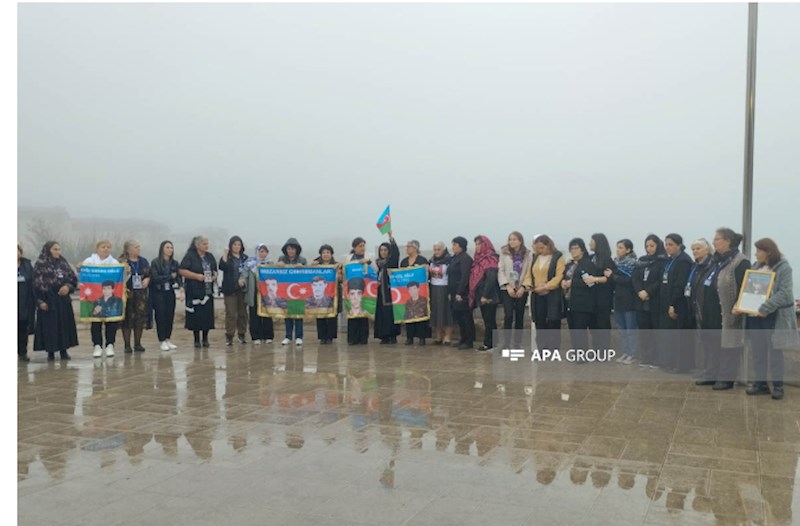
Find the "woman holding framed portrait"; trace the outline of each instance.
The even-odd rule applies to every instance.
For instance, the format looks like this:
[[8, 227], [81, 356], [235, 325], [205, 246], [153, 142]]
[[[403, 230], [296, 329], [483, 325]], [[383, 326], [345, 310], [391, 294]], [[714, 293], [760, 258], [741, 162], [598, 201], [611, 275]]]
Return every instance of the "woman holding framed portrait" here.
[[[772, 394], [772, 398], [778, 400], [783, 398], [784, 363], [783, 350], [800, 346], [800, 338], [797, 332], [797, 324], [794, 309], [792, 269], [779, 250], [777, 245], [771, 238], [763, 238], [755, 242], [756, 252], [756, 263], [746, 275], [734, 313], [748, 314], [746, 321], [747, 336], [751, 345], [755, 382], [745, 391], [749, 395]], [[755, 310], [749, 308], [742, 299], [747, 296], [750, 302], [763, 300]], [[767, 381], [767, 371], [768, 365], [774, 388], [770, 391]]]

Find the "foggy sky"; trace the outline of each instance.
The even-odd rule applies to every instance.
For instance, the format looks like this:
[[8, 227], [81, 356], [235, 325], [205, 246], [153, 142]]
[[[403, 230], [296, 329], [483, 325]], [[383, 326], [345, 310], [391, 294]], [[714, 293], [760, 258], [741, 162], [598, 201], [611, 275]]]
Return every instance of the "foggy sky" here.
[[[550, 233], [563, 249], [570, 237], [605, 231], [612, 243], [623, 236], [633, 239], [639, 254], [646, 233], [680, 232], [688, 243], [722, 225], [741, 230], [747, 4], [687, 5], [227, 5], [21, 4], [19, 8], [19, 205], [65, 206], [72, 216], [149, 217], [182, 232], [219, 224], [249, 242], [281, 243], [293, 235], [313, 251], [324, 240], [365, 236], [372, 245], [381, 240], [374, 223], [386, 204], [391, 203], [397, 241], [417, 238], [425, 245], [459, 235], [487, 234], [499, 248], [510, 230], [521, 230], [528, 244], [534, 234]], [[800, 67], [800, 5], [760, 5], [756, 122], [754, 237], [771, 236], [800, 270], [797, 198], [800, 193]]]

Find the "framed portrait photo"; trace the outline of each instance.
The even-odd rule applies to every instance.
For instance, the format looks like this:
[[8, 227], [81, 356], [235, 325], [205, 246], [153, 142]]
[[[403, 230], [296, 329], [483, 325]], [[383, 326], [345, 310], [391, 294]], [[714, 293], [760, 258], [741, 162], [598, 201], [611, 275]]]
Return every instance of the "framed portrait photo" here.
[[770, 271], [764, 271], [748, 269], [745, 274], [736, 305], [739, 310], [749, 314], [758, 314], [760, 306], [770, 297], [775, 278], [775, 273]]

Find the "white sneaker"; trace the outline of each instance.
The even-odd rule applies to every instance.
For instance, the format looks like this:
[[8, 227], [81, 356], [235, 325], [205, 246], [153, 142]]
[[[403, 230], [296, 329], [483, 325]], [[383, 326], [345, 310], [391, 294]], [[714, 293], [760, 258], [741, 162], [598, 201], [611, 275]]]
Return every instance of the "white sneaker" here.
[[295, 342], [297, 346], [298, 345], [303, 345], [303, 342], [301, 338], [297, 338]]
[[170, 340], [166, 340], [166, 342], [170, 350], [174, 350], [177, 349], [177, 346], [173, 344], [172, 344]]
[[287, 345], [292, 341], [288, 338], [285, 338], [281, 341], [281, 345]]
[[95, 345], [94, 348], [93, 353], [93, 357], [95, 358], [99, 358], [103, 356], [103, 350], [101, 346], [99, 345]]
[[618, 363], [624, 363], [628, 355], [626, 354], [622, 354], [620, 357], [615, 360], [617, 364]]
[[272, 339], [269, 339], [265, 340], [265, 343], [270, 344], [274, 343], [273, 342], [273, 340]]
[[171, 350], [167, 342], [165, 341], [161, 343], [160, 348], [161, 351], [167, 351]]
[[629, 355], [627, 355], [623, 361], [622, 363], [626, 365], [630, 365], [633, 364], [634, 360], [633, 356]]
[[114, 345], [112, 344], [108, 344], [105, 349], [105, 353], [107, 357], [113, 357], [114, 355]]
[[255, 345], [261, 345], [261, 340], [256, 339], [251, 342]]

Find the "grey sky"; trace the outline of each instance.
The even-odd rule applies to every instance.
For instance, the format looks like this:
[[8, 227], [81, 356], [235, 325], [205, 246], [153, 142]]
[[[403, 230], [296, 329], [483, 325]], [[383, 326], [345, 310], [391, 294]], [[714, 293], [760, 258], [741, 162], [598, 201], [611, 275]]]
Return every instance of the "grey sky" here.
[[[604, 231], [611, 240], [632, 237], [639, 253], [645, 234], [679, 232], [689, 241], [725, 225], [741, 230], [747, 4], [687, 5], [226, 5], [24, 4], [19, 7], [19, 205], [63, 205], [74, 215], [148, 216], [183, 232], [218, 223], [247, 241], [278, 243], [293, 235], [312, 250], [325, 239], [366, 236], [371, 243], [380, 240], [374, 221], [387, 203], [392, 204], [395, 234], [401, 242], [414, 237], [427, 246], [436, 240], [485, 233], [499, 246], [510, 230], [552, 234], [562, 247], [570, 237]], [[800, 67], [800, 5], [760, 5], [756, 138], [755, 237], [772, 236], [800, 269], [800, 241], [796, 224], [800, 158]]]

